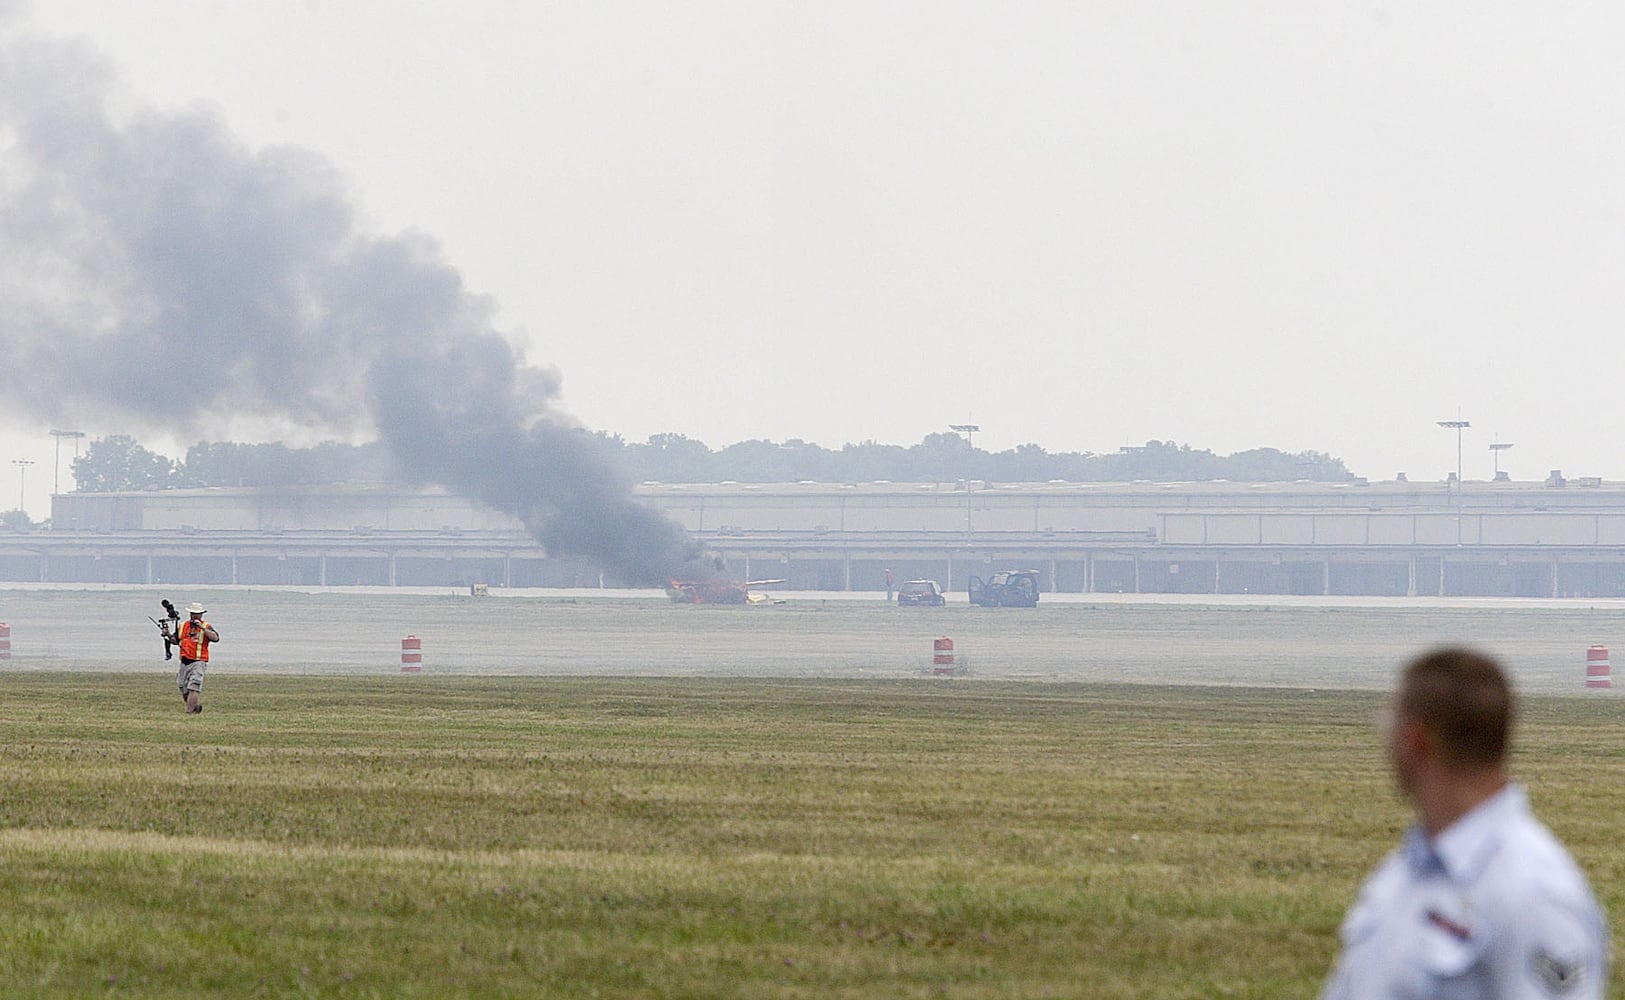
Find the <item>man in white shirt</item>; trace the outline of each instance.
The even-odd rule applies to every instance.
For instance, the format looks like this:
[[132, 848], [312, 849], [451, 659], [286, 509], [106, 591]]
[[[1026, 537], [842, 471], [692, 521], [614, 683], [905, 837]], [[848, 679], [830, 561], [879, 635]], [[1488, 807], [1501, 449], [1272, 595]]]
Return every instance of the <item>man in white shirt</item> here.
[[1469, 649], [1441, 649], [1418, 658], [1405, 668], [1391, 705], [1387, 731], [1388, 752], [1398, 786], [1415, 809], [1418, 822], [1363, 886], [1341, 929], [1343, 951], [1326, 984], [1323, 1000], [1382, 1000], [1388, 998], [1552, 998], [1590, 1000], [1606, 995], [1609, 940], [1605, 918], [1584, 876], [1563, 846], [1530, 812], [1524, 790], [1508, 781], [1504, 763], [1513, 717], [1513, 698], [1503, 671], [1493, 659]]

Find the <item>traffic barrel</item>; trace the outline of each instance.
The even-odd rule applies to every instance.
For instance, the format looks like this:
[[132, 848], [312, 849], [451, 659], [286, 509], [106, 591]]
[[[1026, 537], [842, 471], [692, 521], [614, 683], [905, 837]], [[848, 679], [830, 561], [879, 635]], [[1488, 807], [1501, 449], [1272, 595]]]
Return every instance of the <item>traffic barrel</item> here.
[[1609, 654], [1606, 646], [1592, 645], [1587, 650], [1586, 688], [1591, 689], [1610, 689], [1611, 685]]
[[933, 647], [933, 673], [938, 675], [952, 674], [955, 664], [954, 641], [950, 638], [944, 637], [934, 640]]
[[401, 672], [421, 672], [422, 655], [421, 650], [422, 640], [414, 635], [409, 635], [401, 639]]

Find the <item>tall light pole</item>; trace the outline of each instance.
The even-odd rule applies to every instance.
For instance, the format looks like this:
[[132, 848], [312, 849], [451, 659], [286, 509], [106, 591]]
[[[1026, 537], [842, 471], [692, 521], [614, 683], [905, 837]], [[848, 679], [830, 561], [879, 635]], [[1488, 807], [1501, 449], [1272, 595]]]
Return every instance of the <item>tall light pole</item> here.
[[[1455, 429], [1457, 436], [1457, 457], [1455, 501], [1457, 510], [1455, 515], [1457, 539], [1456, 543], [1459, 547], [1462, 543], [1462, 430], [1470, 425], [1469, 421], [1458, 419], [1437, 421], [1438, 426]], [[1440, 567], [1441, 583], [1441, 597], [1444, 592], [1445, 561], [1441, 559]]]
[[1462, 430], [1472, 425], [1466, 420], [1459, 419], [1455, 420], [1445, 420], [1437, 421], [1438, 426], [1455, 429], [1457, 434], [1457, 465], [1456, 472], [1457, 492], [1459, 497], [1462, 479]]
[[1494, 481], [1500, 481], [1502, 474], [1499, 468], [1499, 457], [1500, 453], [1514, 446], [1512, 443], [1493, 442], [1488, 446], [1494, 458]]
[[[971, 423], [949, 425], [951, 430], [965, 435], [971, 460], [974, 460], [974, 454], [973, 435], [982, 429], [978, 425]], [[969, 465], [967, 465], [967, 475], [965, 480], [966, 498], [966, 525], [967, 537], [972, 533], [972, 503], [971, 499], [972, 491]]]
[[974, 452], [973, 434], [982, 430], [978, 425], [969, 423], [949, 425], [951, 430], [965, 435], [969, 449]]
[[62, 438], [66, 437], [75, 440], [75, 460], [78, 456], [78, 440], [86, 436], [84, 432], [76, 430], [62, 430], [54, 429], [48, 432], [55, 438], [55, 463], [53, 481], [53, 495], [60, 495], [59, 473], [60, 465], [60, 445]]
[[25, 491], [26, 473], [27, 467], [36, 463], [32, 460], [24, 459], [13, 459], [11, 463], [19, 468], [19, 498], [18, 511], [25, 511], [24, 503]]

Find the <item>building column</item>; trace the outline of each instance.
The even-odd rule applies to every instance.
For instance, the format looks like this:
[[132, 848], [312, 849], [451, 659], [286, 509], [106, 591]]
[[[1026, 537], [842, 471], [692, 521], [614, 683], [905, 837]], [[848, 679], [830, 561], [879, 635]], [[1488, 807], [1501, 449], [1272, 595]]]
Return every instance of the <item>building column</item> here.
[[1133, 559], [1134, 581], [1134, 593], [1141, 593], [1140, 557], [1136, 554]]
[[327, 571], [327, 561], [325, 552], [319, 556], [319, 575], [320, 585], [326, 587], [328, 582]]
[[150, 585], [154, 583], [153, 570], [153, 563], [151, 554], [147, 553], [145, 560], [145, 580], [146, 584]]
[[848, 555], [843, 557], [843, 590], [847, 592], [851, 592], [851, 557]]
[[1322, 563], [1322, 596], [1330, 596], [1330, 585], [1331, 563], [1330, 556]]
[[1213, 592], [1215, 595], [1222, 593], [1221, 586], [1221, 567], [1222, 561], [1219, 555], [1215, 553], [1214, 560], [1214, 579]]
[[1408, 557], [1408, 579], [1406, 595], [1410, 597], [1417, 597], [1417, 572], [1416, 557], [1414, 553]]
[[1083, 593], [1094, 593], [1094, 562], [1092, 552], [1085, 552], [1084, 556], [1083, 571]]

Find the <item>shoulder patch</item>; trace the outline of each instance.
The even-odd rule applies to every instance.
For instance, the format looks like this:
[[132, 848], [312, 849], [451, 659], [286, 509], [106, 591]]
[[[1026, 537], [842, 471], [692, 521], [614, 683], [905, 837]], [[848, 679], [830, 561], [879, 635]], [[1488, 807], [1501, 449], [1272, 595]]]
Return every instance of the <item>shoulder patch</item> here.
[[1536, 980], [1548, 995], [1556, 997], [1564, 996], [1576, 989], [1584, 979], [1584, 962], [1560, 958], [1541, 947], [1531, 958], [1531, 966]]

